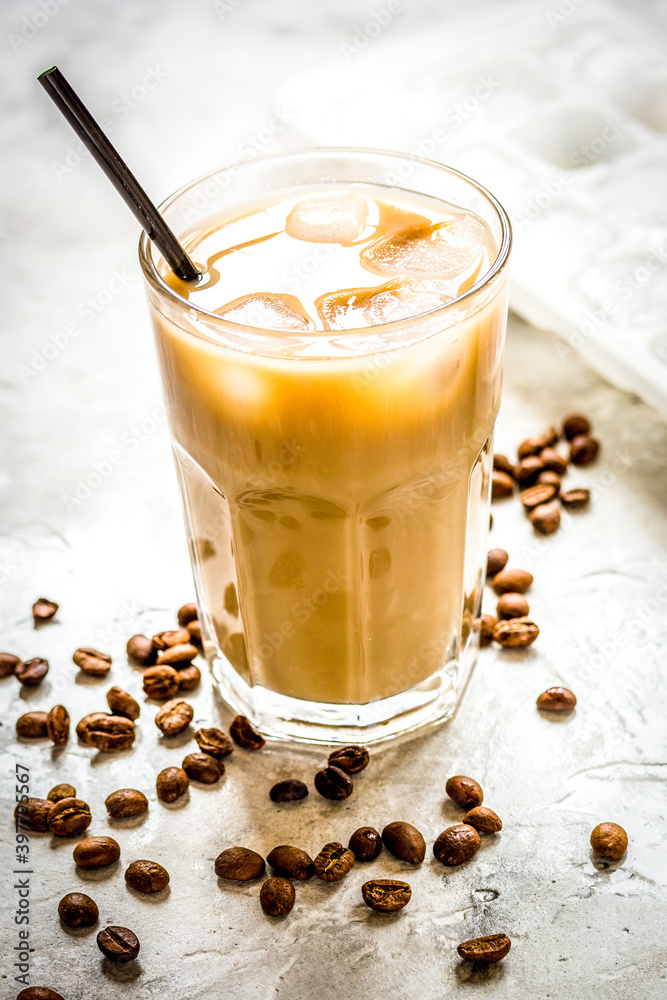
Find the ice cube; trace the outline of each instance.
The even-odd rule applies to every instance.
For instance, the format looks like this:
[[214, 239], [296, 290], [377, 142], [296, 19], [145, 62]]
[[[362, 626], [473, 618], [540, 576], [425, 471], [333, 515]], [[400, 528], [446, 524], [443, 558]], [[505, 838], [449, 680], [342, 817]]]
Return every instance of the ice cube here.
[[264, 329], [302, 331], [313, 330], [315, 326], [297, 297], [287, 294], [255, 293], [238, 298], [215, 310], [216, 314], [230, 321], [245, 325]]
[[307, 242], [349, 244], [358, 238], [364, 230], [368, 214], [368, 206], [364, 198], [355, 193], [348, 192], [318, 195], [303, 199], [296, 204], [287, 217], [285, 230], [289, 236]]
[[376, 241], [360, 254], [361, 264], [367, 269], [380, 275], [395, 276], [403, 275], [417, 278], [450, 279], [460, 276], [481, 264], [483, 249], [478, 243], [456, 235], [449, 227], [450, 221], [427, 226], [403, 230]]
[[410, 318], [442, 306], [451, 299], [436, 283], [398, 278], [378, 286], [343, 289], [320, 297], [317, 301], [318, 312], [325, 329], [342, 330], [374, 326]]

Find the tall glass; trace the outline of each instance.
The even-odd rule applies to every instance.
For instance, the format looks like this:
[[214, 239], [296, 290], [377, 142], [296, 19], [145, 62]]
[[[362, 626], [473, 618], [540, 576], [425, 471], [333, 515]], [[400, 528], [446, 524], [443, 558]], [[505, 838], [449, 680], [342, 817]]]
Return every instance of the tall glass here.
[[258, 329], [228, 321], [180, 296], [159, 276], [159, 252], [145, 235], [139, 249], [156, 334], [207, 656], [224, 699], [268, 735], [314, 742], [374, 742], [453, 715], [476, 658], [487, 536], [493, 428], [499, 405], [507, 305], [507, 268], [511, 239], [508, 217], [495, 199], [475, 182], [450, 168], [409, 156], [360, 150], [314, 150], [259, 159], [217, 171], [181, 189], [160, 207], [180, 238], [208, 223], [240, 215], [259, 204], [328, 184], [383, 187], [388, 197], [433, 197], [475, 213], [489, 225], [500, 251], [490, 270], [462, 296], [428, 313], [366, 329], [307, 333]]

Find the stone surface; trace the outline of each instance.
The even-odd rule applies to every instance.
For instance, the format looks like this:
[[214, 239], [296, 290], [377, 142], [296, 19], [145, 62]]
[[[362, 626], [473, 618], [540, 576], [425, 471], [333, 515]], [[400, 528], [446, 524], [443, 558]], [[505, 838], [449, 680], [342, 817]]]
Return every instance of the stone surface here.
[[[56, 782], [70, 781], [93, 811], [90, 835], [111, 835], [121, 844], [121, 863], [101, 871], [77, 872], [71, 854], [74, 841], [38, 833], [30, 837], [32, 984], [49, 984], [67, 999], [157, 997], [323, 1000], [395, 995], [410, 1000], [476, 995], [502, 1000], [595, 997], [658, 1000], [667, 994], [664, 942], [667, 937], [664, 652], [667, 642], [667, 427], [653, 411], [594, 376], [556, 338], [510, 320], [504, 404], [497, 428], [497, 450], [507, 451], [573, 409], [588, 412], [604, 446], [597, 465], [569, 473], [567, 483], [593, 489], [591, 510], [565, 517], [558, 535], [537, 539], [515, 500], [495, 504], [490, 544], [509, 549], [510, 564], [534, 572], [530, 611], [542, 633], [526, 653], [484, 649], [457, 717], [437, 731], [375, 751], [350, 800], [333, 804], [312, 793], [304, 802], [279, 807], [268, 800], [271, 784], [292, 775], [309, 783], [327, 752], [272, 745], [255, 754], [236, 749], [218, 785], [196, 787], [171, 807], [156, 801], [155, 774], [197, 748], [190, 734], [199, 726], [228, 725], [231, 717], [211, 691], [208, 675], [189, 698], [196, 712], [190, 732], [166, 742], [152, 723], [158, 705], [144, 701], [139, 670], [129, 666], [122, 650], [129, 635], [175, 627], [175, 610], [193, 595], [157, 375], [135, 256], [137, 226], [87, 156], [76, 166], [75, 142], [33, 79], [56, 58], [100, 118], [112, 120], [115, 140], [156, 198], [216, 164], [243, 157], [254, 140], [265, 153], [281, 146], [279, 133], [263, 145], [259, 133], [270, 125], [265, 96], [276, 82], [337, 52], [368, 16], [358, 3], [272, 4], [265, 0], [198, 5], [186, 15], [181, 3], [115, 2], [64, 5], [27, 43], [13, 50], [9, 34], [21, 31], [27, 7], [13, 0], [0, 13], [8, 50], [0, 71], [7, 110], [1, 127], [7, 158], [1, 195], [5, 338], [0, 406], [9, 444], [2, 474], [1, 647], [20, 656], [48, 656], [52, 668], [42, 687], [23, 691], [12, 678], [1, 680], [3, 757], [1, 995], [14, 997], [10, 956], [17, 939], [12, 820], [15, 762], [30, 767], [31, 793], [43, 797]], [[294, 843], [314, 856], [328, 840], [346, 841], [359, 825], [382, 826], [398, 819], [413, 823], [427, 838], [427, 860], [417, 871], [384, 853], [333, 887], [314, 880], [297, 885], [297, 904], [288, 919], [270, 922], [259, 909], [259, 883], [218, 885], [212, 861], [225, 847], [240, 843], [265, 855], [278, 843]], [[106, 709], [105, 692], [116, 683], [143, 705], [134, 750], [107, 756], [87, 747], [16, 743], [12, 726], [21, 713], [63, 703], [75, 722], [87, 712]], [[446, 871], [429, 856], [434, 837], [463, 814], [444, 797], [445, 778], [457, 772], [476, 776], [504, 825], [468, 866]], [[68, 891], [86, 891], [100, 906], [100, 923], [130, 926], [142, 940], [140, 958], [129, 967], [113, 967], [100, 957], [93, 930], [71, 933], [60, 926], [56, 903]], [[369, 911], [360, 898], [363, 880], [402, 877], [413, 886], [411, 903], [390, 919]], [[513, 950], [500, 966], [475, 972], [455, 955], [460, 941], [495, 932], [510, 934]], [[590, 855], [589, 831], [604, 819], [620, 823], [630, 835], [627, 857], [608, 866]], [[124, 885], [123, 869], [140, 857], [166, 866], [171, 886], [157, 898], [139, 897]], [[103, 799], [125, 785], [144, 790], [151, 804], [146, 818], [109, 822]], [[534, 707], [537, 694], [556, 683], [575, 690], [578, 709], [567, 718], [545, 718]], [[112, 653], [112, 672], [102, 680], [81, 676], [70, 658], [79, 645]], [[135, 108], [123, 114], [124, 97], [151, 69], [165, 75]], [[61, 604], [55, 622], [35, 630], [29, 607], [42, 594]], [[423, 1], [403, 13], [407, 28], [453, 8]], [[493, 611], [496, 596], [488, 591], [484, 610]]]

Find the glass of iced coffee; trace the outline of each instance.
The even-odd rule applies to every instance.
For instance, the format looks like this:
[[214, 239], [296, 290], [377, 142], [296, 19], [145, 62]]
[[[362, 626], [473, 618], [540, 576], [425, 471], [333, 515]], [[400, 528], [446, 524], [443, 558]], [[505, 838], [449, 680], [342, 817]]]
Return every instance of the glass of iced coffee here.
[[450, 717], [455, 711], [476, 656], [486, 549], [493, 428], [500, 400], [511, 235], [507, 215], [492, 195], [459, 172], [415, 157], [360, 150], [315, 150], [258, 159], [219, 170], [183, 188], [160, 207], [203, 275], [190, 286], [174, 277], [147, 236], [141, 239], [140, 254], [157, 341], [207, 655], [225, 701], [270, 736], [317, 742], [372, 742]]

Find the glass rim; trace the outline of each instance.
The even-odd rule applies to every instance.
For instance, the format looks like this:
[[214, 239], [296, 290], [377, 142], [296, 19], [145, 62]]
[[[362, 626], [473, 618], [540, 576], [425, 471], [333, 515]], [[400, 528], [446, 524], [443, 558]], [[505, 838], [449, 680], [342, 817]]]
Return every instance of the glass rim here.
[[[383, 157], [424, 165], [457, 177], [474, 188], [485, 197], [497, 214], [501, 227], [501, 238], [497, 256], [490, 268], [466, 291], [446, 303], [405, 318], [385, 323], [340, 330], [310, 331], [314, 334], [328, 334], [337, 338], [367, 336], [376, 331], [387, 331], [426, 320], [453, 310], [467, 299], [472, 298], [504, 269], [508, 261], [512, 243], [512, 230], [508, 214], [496, 197], [480, 183], [463, 172], [440, 162], [411, 154], [387, 150], [358, 147], [310, 147], [303, 149], [266, 155], [236, 162], [208, 171], [177, 189], [157, 206], [161, 215], [191, 189], [220, 174], [262, 162], [337, 155]], [[157, 269], [152, 256], [153, 241], [144, 229], [139, 240], [139, 260], [145, 278], [150, 286], [162, 296], [181, 309], [185, 308], [199, 318], [223, 330], [233, 331], [237, 336], [245, 334], [255, 338], [262, 334], [283, 336], [287, 341], [294, 336], [295, 331], [248, 325], [230, 320], [184, 297], [167, 283]], [[300, 337], [305, 331], [298, 331]]]

